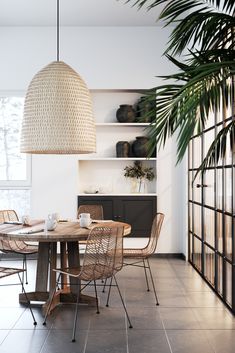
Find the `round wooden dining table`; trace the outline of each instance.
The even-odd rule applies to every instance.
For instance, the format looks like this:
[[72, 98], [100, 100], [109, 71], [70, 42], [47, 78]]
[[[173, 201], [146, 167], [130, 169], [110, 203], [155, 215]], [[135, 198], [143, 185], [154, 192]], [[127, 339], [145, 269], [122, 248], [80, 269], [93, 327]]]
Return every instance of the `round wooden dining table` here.
[[[87, 240], [89, 234], [92, 228], [96, 226], [103, 227], [123, 227], [124, 231], [123, 235], [125, 236], [131, 233], [131, 226], [127, 223], [111, 221], [103, 221], [93, 224], [87, 228], [81, 228], [78, 221], [74, 222], [58, 222], [56, 229], [52, 231], [44, 231], [44, 222], [32, 222], [34, 226], [26, 226], [14, 224], [0, 224], [0, 240], [4, 240], [32, 242], [38, 242], [38, 253], [36, 277], [35, 290], [32, 292], [27, 292], [28, 299], [32, 302], [35, 301], [45, 302], [43, 308], [46, 310], [49, 297], [55, 287], [56, 281], [56, 273], [52, 269], [57, 267], [57, 255], [60, 259], [60, 265], [62, 268], [67, 266], [71, 267], [76, 266], [80, 263], [79, 245], [79, 241]], [[79, 302], [95, 305], [95, 298], [90, 296], [86, 295], [80, 293], [80, 285], [77, 279], [71, 277], [69, 284], [63, 285], [61, 289], [56, 292], [51, 310], [60, 302], [75, 302], [78, 294], [79, 296]], [[28, 303], [24, 293], [19, 293], [19, 303]], [[57, 251], [57, 244], [60, 243], [60, 252]], [[66, 277], [62, 282], [66, 283]]]

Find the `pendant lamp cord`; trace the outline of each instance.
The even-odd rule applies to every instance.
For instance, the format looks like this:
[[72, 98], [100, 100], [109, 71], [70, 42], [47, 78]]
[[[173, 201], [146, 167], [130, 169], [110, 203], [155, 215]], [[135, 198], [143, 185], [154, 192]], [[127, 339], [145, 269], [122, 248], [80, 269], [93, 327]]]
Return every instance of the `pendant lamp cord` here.
[[57, 0], [57, 61], [59, 61], [59, 0]]

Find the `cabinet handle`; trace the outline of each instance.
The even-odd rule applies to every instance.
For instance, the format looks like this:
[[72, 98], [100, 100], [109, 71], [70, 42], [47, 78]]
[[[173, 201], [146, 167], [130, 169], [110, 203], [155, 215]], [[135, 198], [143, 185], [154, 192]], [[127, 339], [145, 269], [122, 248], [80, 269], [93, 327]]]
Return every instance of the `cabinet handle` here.
[[208, 187], [208, 185], [204, 184], [196, 184], [196, 188], [202, 188], [200, 187], [204, 188], [202, 187]]

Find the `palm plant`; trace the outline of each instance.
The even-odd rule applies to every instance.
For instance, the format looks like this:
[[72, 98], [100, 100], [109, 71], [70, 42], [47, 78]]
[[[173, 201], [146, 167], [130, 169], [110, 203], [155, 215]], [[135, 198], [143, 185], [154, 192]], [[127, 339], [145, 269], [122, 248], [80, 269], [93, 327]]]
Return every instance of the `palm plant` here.
[[192, 136], [196, 133], [200, 134], [205, 126], [210, 112], [222, 112], [224, 121], [230, 121], [228, 125], [224, 124], [224, 126], [210, 147], [206, 156], [198, 170], [204, 171], [207, 167], [212, 165], [225, 155], [229, 140], [230, 148], [234, 149], [235, 133], [234, 108], [235, 86], [234, 88], [235, 75], [235, 0], [126, 0], [141, 8], [145, 6], [150, 10], [161, 4], [165, 4], [159, 18], [165, 22], [165, 26], [173, 23], [175, 27], [172, 31], [167, 48], [164, 54], [178, 69], [177, 73], [162, 77], [167, 83], [149, 90], [145, 99], [150, 102], [156, 101], [157, 113], [154, 109], [148, 113], [153, 121], [149, 127], [150, 145], [150, 154], [158, 143], [158, 147], [165, 145], [167, 138], [176, 133], [178, 134], [177, 156], [179, 161], [183, 158]]

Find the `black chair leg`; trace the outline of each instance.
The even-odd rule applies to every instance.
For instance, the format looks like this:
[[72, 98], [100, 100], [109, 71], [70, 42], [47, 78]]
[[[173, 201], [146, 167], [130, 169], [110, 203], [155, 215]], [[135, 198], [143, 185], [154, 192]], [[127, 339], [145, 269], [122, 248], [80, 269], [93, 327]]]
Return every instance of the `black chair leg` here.
[[[112, 285], [113, 277], [111, 277], [110, 281], [108, 294], [106, 303], [106, 307], [110, 306], [109, 305], [109, 301], [111, 290]], [[107, 279], [106, 277], [105, 284], [106, 286]]]
[[95, 290], [96, 300], [97, 314], [99, 314], [100, 313], [99, 308], [98, 298], [97, 291], [96, 281], [94, 279], [94, 284]]
[[147, 267], [146, 267], [145, 263], [145, 259], [143, 259], [143, 264], [145, 275], [146, 283], [147, 287], [147, 291], [150, 291], [149, 286], [147, 274], [146, 268], [149, 268]]
[[104, 283], [102, 292], [104, 293], [105, 291], [106, 286], [107, 282], [107, 277], [104, 282], [104, 280], [102, 280], [102, 283]]
[[129, 323], [129, 328], [133, 328], [132, 324], [130, 320], [130, 318], [127, 311], [123, 298], [121, 294], [121, 292], [116, 279], [115, 274], [113, 277], [115, 281], [115, 283], [117, 287], [122, 303], [124, 309]]
[[28, 284], [28, 280], [27, 267], [27, 258], [25, 253], [24, 257], [25, 265], [25, 271], [26, 269], [25, 274], [25, 283]]
[[79, 293], [77, 294], [76, 307], [74, 319], [73, 331], [72, 336], [72, 342], [75, 342], [76, 341], [75, 337], [76, 331], [77, 320], [78, 314], [79, 298]]
[[33, 313], [29, 299], [25, 290], [24, 287], [22, 279], [19, 274], [18, 272], [18, 276], [22, 287], [22, 291], [24, 294], [26, 298], [29, 308], [30, 311], [34, 322], [33, 323], [36, 327], [37, 323], [35, 317]]
[[157, 295], [155, 286], [153, 278], [152, 273], [150, 266], [149, 260], [147, 258], [146, 261], [147, 261], [150, 274], [152, 284], [156, 300], [156, 305], [159, 305], [159, 303]]

